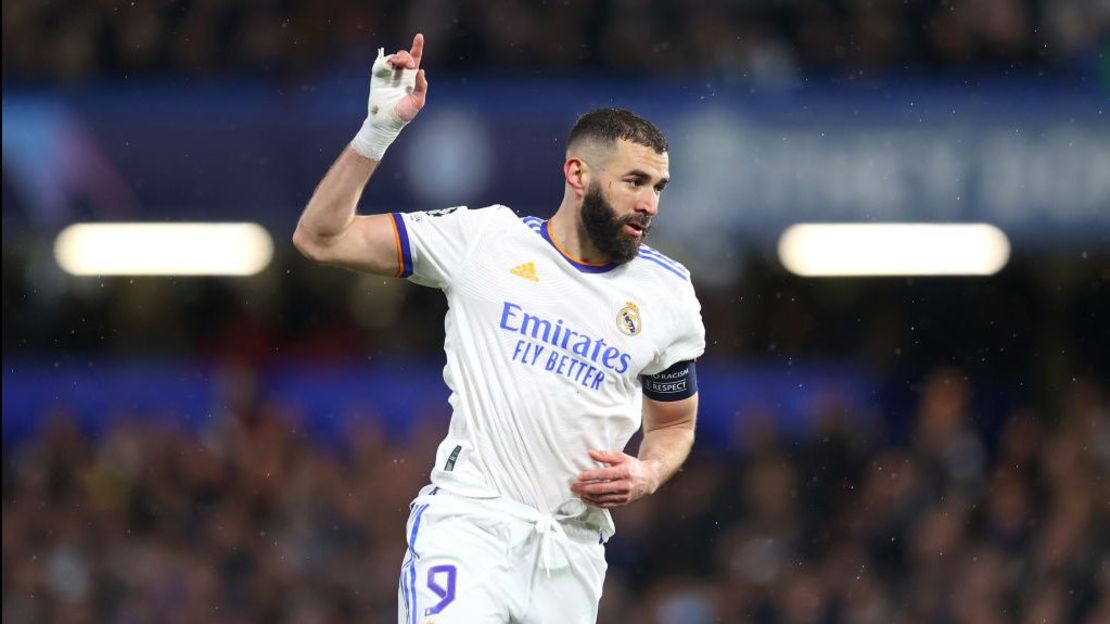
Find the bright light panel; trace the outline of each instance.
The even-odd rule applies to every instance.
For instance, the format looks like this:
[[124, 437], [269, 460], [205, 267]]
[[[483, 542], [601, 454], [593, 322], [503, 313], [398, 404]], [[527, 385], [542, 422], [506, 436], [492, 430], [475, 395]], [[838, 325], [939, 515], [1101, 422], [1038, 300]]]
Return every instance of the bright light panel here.
[[244, 276], [258, 273], [268, 265], [273, 255], [272, 239], [264, 228], [255, 223], [99, 223], [95, 224], [74, 224], [64, 229], [57, 237], [54, 247], [55, 258], [62, 270], [75, 275], [213, 275]]
[[796, 224], [786, 229], [779, 240], [778, 251], [781, 262], [790, 272], [803, 276], [991, 275], [1003, 268], [1009, 259], [1010, 245], [1008, 238], [999, 228], [989, 224], [962, 224], [889, 223], [885, 224]]

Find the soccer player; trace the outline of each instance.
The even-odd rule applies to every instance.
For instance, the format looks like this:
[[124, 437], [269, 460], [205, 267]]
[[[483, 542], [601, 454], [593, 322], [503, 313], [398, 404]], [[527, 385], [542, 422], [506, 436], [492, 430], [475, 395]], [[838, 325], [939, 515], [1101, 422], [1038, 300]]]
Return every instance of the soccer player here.
[[[311, 260], [380, 275], [393, 275], [444, 291], [447, 301], [444, 379], [451, 391], [452, 418], [431, 470], [430, 482], [413, 501], [406, 530], [408, 548], [400, 574], [398, 622], [475, 623], [595, 622], [605, 571], [604, 544], [615, 530], [608, 510], [654, 493], [679, 468], [692, 446], [698, 400], [693, 360], [704, 351], [704, 330], [688, 270], [644, 243], [669, 177], [666, 139], [652, 123], [626, 110], [602, 109], [582, 115], [571, 130], [566, 149], [564, 197], [551, 220], [518, 216], [506, 206], [358, 216], [355, 204], [390, 144], [423, 107], [429, 86], [420, 64], [424, 36], [416, 34], [411, 49], [386, 56], [381, 49], [372, 69], [368, 116], [356, 136], [325, 175], [307, 205], [292, 238], [297, 248]], [[642, 423], [643, 436], [637, 457], [621, 451]]]

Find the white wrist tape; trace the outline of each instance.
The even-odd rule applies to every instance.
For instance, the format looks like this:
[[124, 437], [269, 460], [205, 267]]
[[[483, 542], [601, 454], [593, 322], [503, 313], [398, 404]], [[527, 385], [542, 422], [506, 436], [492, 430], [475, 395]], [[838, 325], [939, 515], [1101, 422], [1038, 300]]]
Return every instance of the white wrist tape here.
[[379, 48], [377, 57], [371, 71], [370, 92], [368, 104], [368, 115], [351, 143], [352, 147], [360, 154], [367, 158], [380, 160], [389, 146], [396, 138], [407, 122], [401, 119], [396, 112], [397, 104], [414, 90], [417, 70], [406, 69], [396, 70], [387, 63], [383, 48]]

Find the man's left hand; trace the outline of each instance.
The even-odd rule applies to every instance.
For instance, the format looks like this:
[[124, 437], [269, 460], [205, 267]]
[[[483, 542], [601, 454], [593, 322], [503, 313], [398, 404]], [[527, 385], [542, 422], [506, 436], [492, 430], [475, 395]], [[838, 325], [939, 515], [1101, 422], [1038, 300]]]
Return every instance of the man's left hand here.
[[581, 472], [575, 482], [571, 484], [571, 491], [587, 503], [604, 508], [611, 508], [624, 505], [654, 492], [659, 486], [658, 468], [654, 462], [642, 460], [618, 451], [589, 450], [589, 455], [593, 460], [606, 464], [605, 467]]

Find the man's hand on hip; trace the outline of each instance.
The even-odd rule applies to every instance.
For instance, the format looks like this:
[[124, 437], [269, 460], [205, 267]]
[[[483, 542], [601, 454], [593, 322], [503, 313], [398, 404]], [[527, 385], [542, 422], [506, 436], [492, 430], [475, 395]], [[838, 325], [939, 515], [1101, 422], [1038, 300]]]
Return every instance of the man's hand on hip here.
[[645, 461], [618, 451], [607, 451], [589, 450], [590, 457], [596, 461], [607, 464], [605, 467], [581, 472], [575, 482], [571, 484], [571, 491], [586, 502], [604, 508], [611, 508], [624, 505], [654, 492], [659, 486], [658, 466], [653, 461]]

